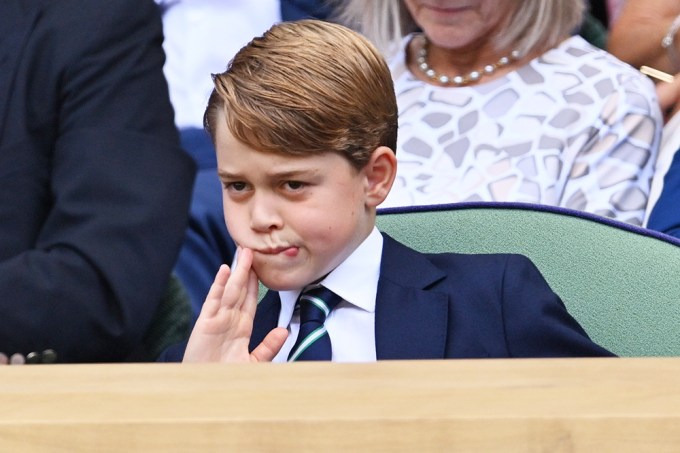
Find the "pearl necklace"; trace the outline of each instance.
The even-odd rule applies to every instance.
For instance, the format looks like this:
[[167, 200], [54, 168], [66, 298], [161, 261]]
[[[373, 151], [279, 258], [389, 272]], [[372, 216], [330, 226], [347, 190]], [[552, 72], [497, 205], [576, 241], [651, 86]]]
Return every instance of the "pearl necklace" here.
[[481, 69], [472, 71], [465, 75], [458, 75], [451, 77], [441, 74], [439, 74], [430, 67], [427, 61], [427, 51], [428, 43], [427, 39], [423, 34], [423, 45], [418, 51], [416, 61], [419, 69], [429, 78], [437, 81], [444, 85], [464, 86], [479, 81], [483, 76], [487, 76], [492, 74], [499, 68], [506, 66], [512, 62], [518, 60], [521, 56], [519, 51], [513, 50], [509, 56], [503, 56], [495, 63], [486, 65]]

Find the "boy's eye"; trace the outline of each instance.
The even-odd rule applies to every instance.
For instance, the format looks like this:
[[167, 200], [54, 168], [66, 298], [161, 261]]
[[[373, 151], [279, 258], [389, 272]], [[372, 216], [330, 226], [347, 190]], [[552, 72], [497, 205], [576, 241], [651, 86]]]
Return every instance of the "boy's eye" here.
[[224, 185], [227, 190], [237, 191], [237, 192], [245, 190], [247, 186], [246, 183], [242, 182], [228, 182], [230, 183], [225, 183]]
[[303, 188], [306, 184], [302, 182], [298, 181], [286, 181], [285, 185], [288, 189], [293, 190], [299, 190]]

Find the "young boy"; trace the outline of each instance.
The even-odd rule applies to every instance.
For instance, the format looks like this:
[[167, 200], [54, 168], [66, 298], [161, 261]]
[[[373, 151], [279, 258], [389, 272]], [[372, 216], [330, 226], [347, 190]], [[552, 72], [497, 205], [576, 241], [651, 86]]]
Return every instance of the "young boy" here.
[[[396, 176], [397, 107], [390, 72], [379, 52], [364, 38], [341, 25], [307, 20], [279, 24], [241, 49], [224, 73], [216, 75], [204, 122], [217, 147], [218, 174], [223, 184], [224, 214], [228, 231], [240, 248], [234, 271], [225, 265], [220, 268], [184, 352], [183, 361], [287, 361], [301, 359], [320, 344], [326, 359], [337, 361], [481, 357], [535, 357], [612, 355], [591, 341], [526, 257], [512, 255], [421, 254], [378, 232], [375, 226], [376, 207], [386, 198]], [[301, 346], [296, 344], [299, 330], [305, 328], [303, 300], [312, 300], [325, 309], [327, 316]], [[336, 308], [316, 294], [297, 297], [309, 286], [326, 288], [339, 296]], [[258, 279], [270, 290], [258, 306]]]

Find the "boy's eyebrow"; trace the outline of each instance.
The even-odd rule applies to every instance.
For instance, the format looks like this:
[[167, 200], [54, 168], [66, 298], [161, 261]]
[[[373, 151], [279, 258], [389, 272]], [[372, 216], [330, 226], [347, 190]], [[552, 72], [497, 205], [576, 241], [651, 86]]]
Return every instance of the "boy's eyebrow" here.
[[[319, 172], [315, 169], [295, 169], [293, 170], [282, 170], [264, 171], [265, 176], [272, 178], [283, 179], [287, 179], [304, 176], [310, 176]], [[236, 172], [232, 172], [222, 169], [218, 169], [218, 174], [219, 178], [224, 179], [237, 179], [245, 177], [240, 173]]]
[[288, 179], [303, 176], [309, 176], [318, 172], [314, 169], [296, 169], [294, 170], [286, 170], [265, 172], [268, 177], [280, 179]]
[[221, 179], [237, 179], [241, 177], [238, 173], [233, 173], [220, 169], [218, 169], [218, 177]]

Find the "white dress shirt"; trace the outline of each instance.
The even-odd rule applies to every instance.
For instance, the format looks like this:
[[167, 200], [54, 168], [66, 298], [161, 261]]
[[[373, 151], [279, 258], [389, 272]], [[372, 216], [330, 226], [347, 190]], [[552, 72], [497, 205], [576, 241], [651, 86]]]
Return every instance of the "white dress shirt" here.
[[[376, 360], [375, 336], [375, 308], [382, 253], [383, 237], [375, 227], [370, 234], [349, 257], [323, 279], [320, 283], [341, 297], [343, 301], [330, 313], [326, 320], [325, 325], [332, 343], [332, 360], [336, 362], [368, 362]], [[286, 362], [289, 353], [296, 341], [300, 323], [299, 311], [295, 310], [295, 304], [301, 289], [292, 291], [283, 291], [279, 293], [282, 304], [278, 325], [288, 329], [289, 335], [279, 354], [274, 358], [274, 362]]]

